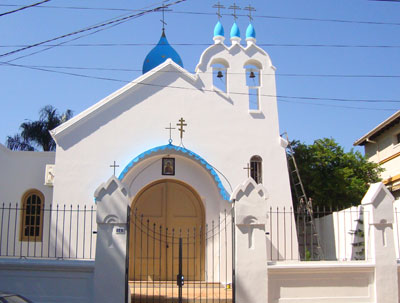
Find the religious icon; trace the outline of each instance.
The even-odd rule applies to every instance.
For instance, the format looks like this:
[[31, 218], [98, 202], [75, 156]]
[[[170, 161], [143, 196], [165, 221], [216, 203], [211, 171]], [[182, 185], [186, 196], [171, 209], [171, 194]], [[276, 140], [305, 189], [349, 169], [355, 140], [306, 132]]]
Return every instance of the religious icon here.
[[162, 175], [175, 175], [175, 158], [162, 158]]

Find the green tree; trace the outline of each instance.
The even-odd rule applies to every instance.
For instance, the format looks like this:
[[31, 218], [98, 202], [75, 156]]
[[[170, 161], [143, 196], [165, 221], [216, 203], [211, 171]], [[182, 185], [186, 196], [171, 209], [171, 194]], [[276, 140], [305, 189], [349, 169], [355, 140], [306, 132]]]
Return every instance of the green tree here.
[[[333, 138], [325, 138], [314, 141], [312, 145], [307, 145], [298, 141], [292, 141], [291, 144], [294, 151], [294, 155], [307, 196], [313, 199], [313, 205], [321, 207], [325, 206], [329, 207], [340, 208], [349, 207], [353, 205], [358, 205], [371, 183], [380, 181], [379, 174], [382, 170], [376, 163], [369, 162], [361, 153], [352, 149], [347, 153]], [[298, 201], [294, 201], [295, 206], [297, 206]]]
[[49, 131], [55, 128], [72, 117], [72, 111], [68, 110], [63, 113], [59, 114], [56, 108], [48, 104], [39, 111], [39, 120], [35, 121], [29, 121], [25, 122], [20, 125], [20, 133], [13, 136], [7, 136], [6, 143], [7, 147], [13, 150], [20, 150], [31, 151], [35, 150], [54, 151], [56, 147], [56, 144], [51, 136]]

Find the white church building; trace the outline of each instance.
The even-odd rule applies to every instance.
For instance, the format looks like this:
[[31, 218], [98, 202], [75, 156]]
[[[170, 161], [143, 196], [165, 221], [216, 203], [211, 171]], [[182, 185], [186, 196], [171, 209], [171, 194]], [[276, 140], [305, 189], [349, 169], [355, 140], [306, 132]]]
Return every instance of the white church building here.
[[[350, 233], [359, 217], [354, 216], [344, 228], [342, 214], [332, 215], [333, 246], [328, 243], [324, 246], [333, 252], [335, 261], [300, 262], [298, 235], [292, 201], [285, 148], [288, 143], [280, 136], [276, 95], [275, 70], [268, 53], [257, 45], [254, 26], [249, 24], [242, 42], [238, 25], [234, 23], [230, 32], [230, 41], [226, 43], [223, 25], [219, 21], [214, 30], [214, 43], [203, 51], [194, 73], [187, 72], [179, 55], [169, 44], [164, 29], [158, 43], [144, 59], [142, 75], [50, 132], [57, 145], [56, 152], [30, 152], [12, 151], [0, 146], [0, 290], [18, 292], [40, 302], [134, 302], [157, 300], [172, 302], [178, 295], [172, 286], [181, 272], [185, 276], [184, 295], [188, 302], [216, 300], [227, 302], [398, 302], [397, 260], [393, 233], [396, 235], [392, 196], [379, 183], [372, 187], [355, 213], [368, 211], [368, 216], [364, 216], [366, 257], [363, 261], [350, 261], [352, 245]], [[328, 235], [328, 228], [319, 225], [320, 233]], [[346, 235], [340, 243], [340, 233]], [[339, 245], [346, 250], [342, 254]]]

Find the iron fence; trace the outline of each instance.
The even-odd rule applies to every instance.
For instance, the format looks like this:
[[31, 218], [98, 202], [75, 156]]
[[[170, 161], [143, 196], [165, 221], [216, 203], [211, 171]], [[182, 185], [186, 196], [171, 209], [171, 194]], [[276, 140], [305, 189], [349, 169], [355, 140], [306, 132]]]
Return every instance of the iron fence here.
[[131, 242], [129, 252], [129, 280], [132, 302], [194, 302], [198, 300], [202, 302], [233, 302], [232, 256], [233, 244], [232, 235], [233, 221], [230, 213], [225, 212], [219, 218], [203, 226], [197, 225], [192, 226], [190, 221], [183, 221], [174, 226], [165, 226], [141, 215], [134, 213], [130, 222]]
[[331, 208], [314, 208], [311, 212], [305, 211], [296, 211], [291, 208], [270, 208], [268, 213], [267, 240], [267, 255], [269, 261], [301, 260], [301, 261], [338, 260], [342, 261], [351, 260], [367, 260], [366, 239], [364, 231], [364, 226], [369, 220], [369, 213], [364, 210], [361, 206], [341, 210], [335, 210]]
[[96, 225], [95, 216], [96, 210], [94, 206], [50, 205], [42, 207], [39, 205], [31, 206], [24, 208], [16, 204], [6, 204], [4, 203], [0, 205], [0, 257], [38, 258], [81, 259], [94, 259], [96, 239], [95, 231]]

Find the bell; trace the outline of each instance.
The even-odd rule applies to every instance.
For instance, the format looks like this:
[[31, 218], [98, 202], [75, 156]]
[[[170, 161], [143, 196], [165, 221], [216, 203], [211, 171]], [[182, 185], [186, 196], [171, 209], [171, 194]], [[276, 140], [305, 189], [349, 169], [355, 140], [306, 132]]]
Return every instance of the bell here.
[[217, 76], [217, 78], [223, 78], [223, 74], [222, 71], [218, 71]]
[[249, 77], [249, 78], [254, 79], [256, 77], [253, 71], [251, 71]]

